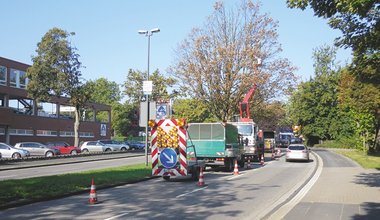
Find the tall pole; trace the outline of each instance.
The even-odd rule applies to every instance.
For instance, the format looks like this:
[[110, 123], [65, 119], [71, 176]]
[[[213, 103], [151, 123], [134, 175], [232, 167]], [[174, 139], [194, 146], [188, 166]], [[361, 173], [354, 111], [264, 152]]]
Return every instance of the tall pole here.
[[[147, 115], [145, 135], [145, 156], [146, 162], [145, 160], [145, 165], [148, 166], [148, 146], [149, 148], [148, 139], [148, 124], [150, 116], [150, 105], [149, 94], [147, 94], [146, 97]], [[147, 35], [148, 37], [148, 54], [147, 71], [147, 81], [149, 81], [150, 57], [150, 36], [152, 35], [151, 33]]]
[[[145, 165], [148, 166], [148, 146], [149, 148], [148, 139], [148, 131], [150, 112], [150, 107], [149, 94], [146, 94], [146, 102], [147, 112], [145, 132]], [[148, 37], [148, 50], [147, 69], [147, 73], [146, 80], [149, 81], [150, 60], [150, 37], [154, 34], [152, 33], [158, 32], [161, 30], [157, 28], [155, 28], [149, 31], [145, 30], [142, 30], [138, 31], [138, 33], [143, 34]]]

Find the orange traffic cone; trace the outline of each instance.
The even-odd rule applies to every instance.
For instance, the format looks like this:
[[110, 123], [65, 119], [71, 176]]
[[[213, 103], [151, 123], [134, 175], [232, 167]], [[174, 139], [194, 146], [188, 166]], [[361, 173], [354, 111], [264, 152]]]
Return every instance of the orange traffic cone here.
[[96, 188], [94, 183], [94, 179], [92, 179], [90, 193], [89, 200], [88, 200], [90, 204], [96, 204], [98, 202], [97, 199]]
[[237, 160], [235, 160], [234, 171], [233, 175], [239, 175], [238, 164], [237, 165]]
[[247, 169], [251, 169], [250, 157], [249, 159], [248, 157], [247, 165]]
[[204, 186], [205, 184], [203, 176], [203, 169], [204, 168], [200, 167], [200, 171], [198, 184], [196, 185], [200, 186]]
[[262, 154], [260, 164], [263, 165], [264, 165], [264, 154]]

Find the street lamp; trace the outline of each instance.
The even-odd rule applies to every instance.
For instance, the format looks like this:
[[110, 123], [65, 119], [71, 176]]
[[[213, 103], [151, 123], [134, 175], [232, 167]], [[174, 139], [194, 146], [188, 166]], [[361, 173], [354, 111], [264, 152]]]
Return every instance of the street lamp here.
[[[159, 32], [160, 30], [159, 28], [155, 28], [148, 31], [149, 30], [139, 30], [138, 33], [140, 34], [144, 34], [147, 38], [148, 36], [148, 55], [147, 70], [147, 74], [146, 81], [149, 81], [149, 75], [150, 57], [150, 37], [155, 33]], [[150, 113], [149, 98], [149, 94], [146, 94], [146, 101], [147, 113], [145, 135], [145, 156], [146, 160], [145, 165], [148, 166], [148, 124]]]

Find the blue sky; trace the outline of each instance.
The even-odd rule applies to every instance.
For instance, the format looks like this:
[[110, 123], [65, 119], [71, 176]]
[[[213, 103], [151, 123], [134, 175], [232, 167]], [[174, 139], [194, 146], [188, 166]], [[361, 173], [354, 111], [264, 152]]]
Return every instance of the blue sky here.
[[[147, 38], [136, 32], [141, 29], [148, 30], [157, 27], [162, 31], [154, 34], [151, 38], [150, 72], [158, 68], [162, 73], [174, 62], [174, 50], [186, 37], [194, 27], [202, 27], [207, 17], [212, 13], [215, 0], [100, 0], [0, 0], [0, 56], [24, 63], [31, 64], [31, 56], [35, 54], [36, 45], [47, 31], [53, 27], [57, 27], [77, 34], [70, 39], [80, 55], [82, 64], [86, 67], [82, 72], [84, 78], [93, 80], [103, 77], [121, 84], [125, 81], [126, 75], [129, 69], [147, 71]], [[289, 59], [298, 69], [296, 73], [302, 80], [308, 80], [313, 74], [313, 62], [311, 57], [313, 49], [324, 44], [332, 45], [335, 38], [340, 35], [339, 31], [333, 30], [327, 25], [326, 20], [314, 17], [311, 10], [302, 11], [298, 9], [290, 9], [286, 7], [286, 0], [263, 0], [261, 10], [279, 22], [279, 41], [283, 49], [281, 57]], [[349, 60], [351, 51], [340, 49], [337, 55], [337, 60], [344, 64]], [[225, 0], [227, 5], [235, 5], [236, 0]]]

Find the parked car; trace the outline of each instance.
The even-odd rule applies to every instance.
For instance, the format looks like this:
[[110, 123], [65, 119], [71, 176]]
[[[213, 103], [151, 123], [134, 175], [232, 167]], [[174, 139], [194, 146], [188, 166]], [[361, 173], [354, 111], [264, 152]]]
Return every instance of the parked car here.
[[61, 154], [68, 154], [75, 155], [79, 153], [81, 153], [81, 149], [79, 147], [71, 146], [67, 143], [62, 141], [56, 141], [54, 142], [47, 142], [46, 145], [47, 146], [50, 148], [58, 149], [59, 150]]
[[30, 155], [29, 151], [21, 149], [14, 148], [14, 147], [4, 143], [0, 143], [0, 154], [1, 154], [3, 158], [10, 158], [17, 159], [26, 157], [30, 156]]
[[130, 149], [130, 146], [122, 142], [113, 140], [99, 140], [99, 142], [100, 142], [108, 146], [114, 147], [113, 148], [117, 151], [125, 151]]
[[85, 153], [94, 152], [107, 152], [118, 151], [115, 149], [111, 146], [106, 145], [98, 141], [85, 141], [87, 142], [83, 142], [81, 146], [81, 152]]
[[137, 141], [130, 140], [132, 141], [124, 141], [125, 144], [129, 146], [131, 150], [137, 150], [141, 149], [139, 150], [145, 149], [145, 144], [141, 142]]
[[286, 162], [290, 161], [291, 160], [300, 160], [309, 161], [309, 154], [310, 154], [309, 150], [305, 145], [301, 144], [292, 144], [288, 146], [286, 153]]
[[35, 142], [20, 142], [15, 144], [15, 148], [20, 149], [27, 150], [29, 151], [31, 156], [35, 156], [54, 157], [52, 156], [60, 155], [60, 151], [59, 150], [50, 148], [45, 145], [41, 143]]

